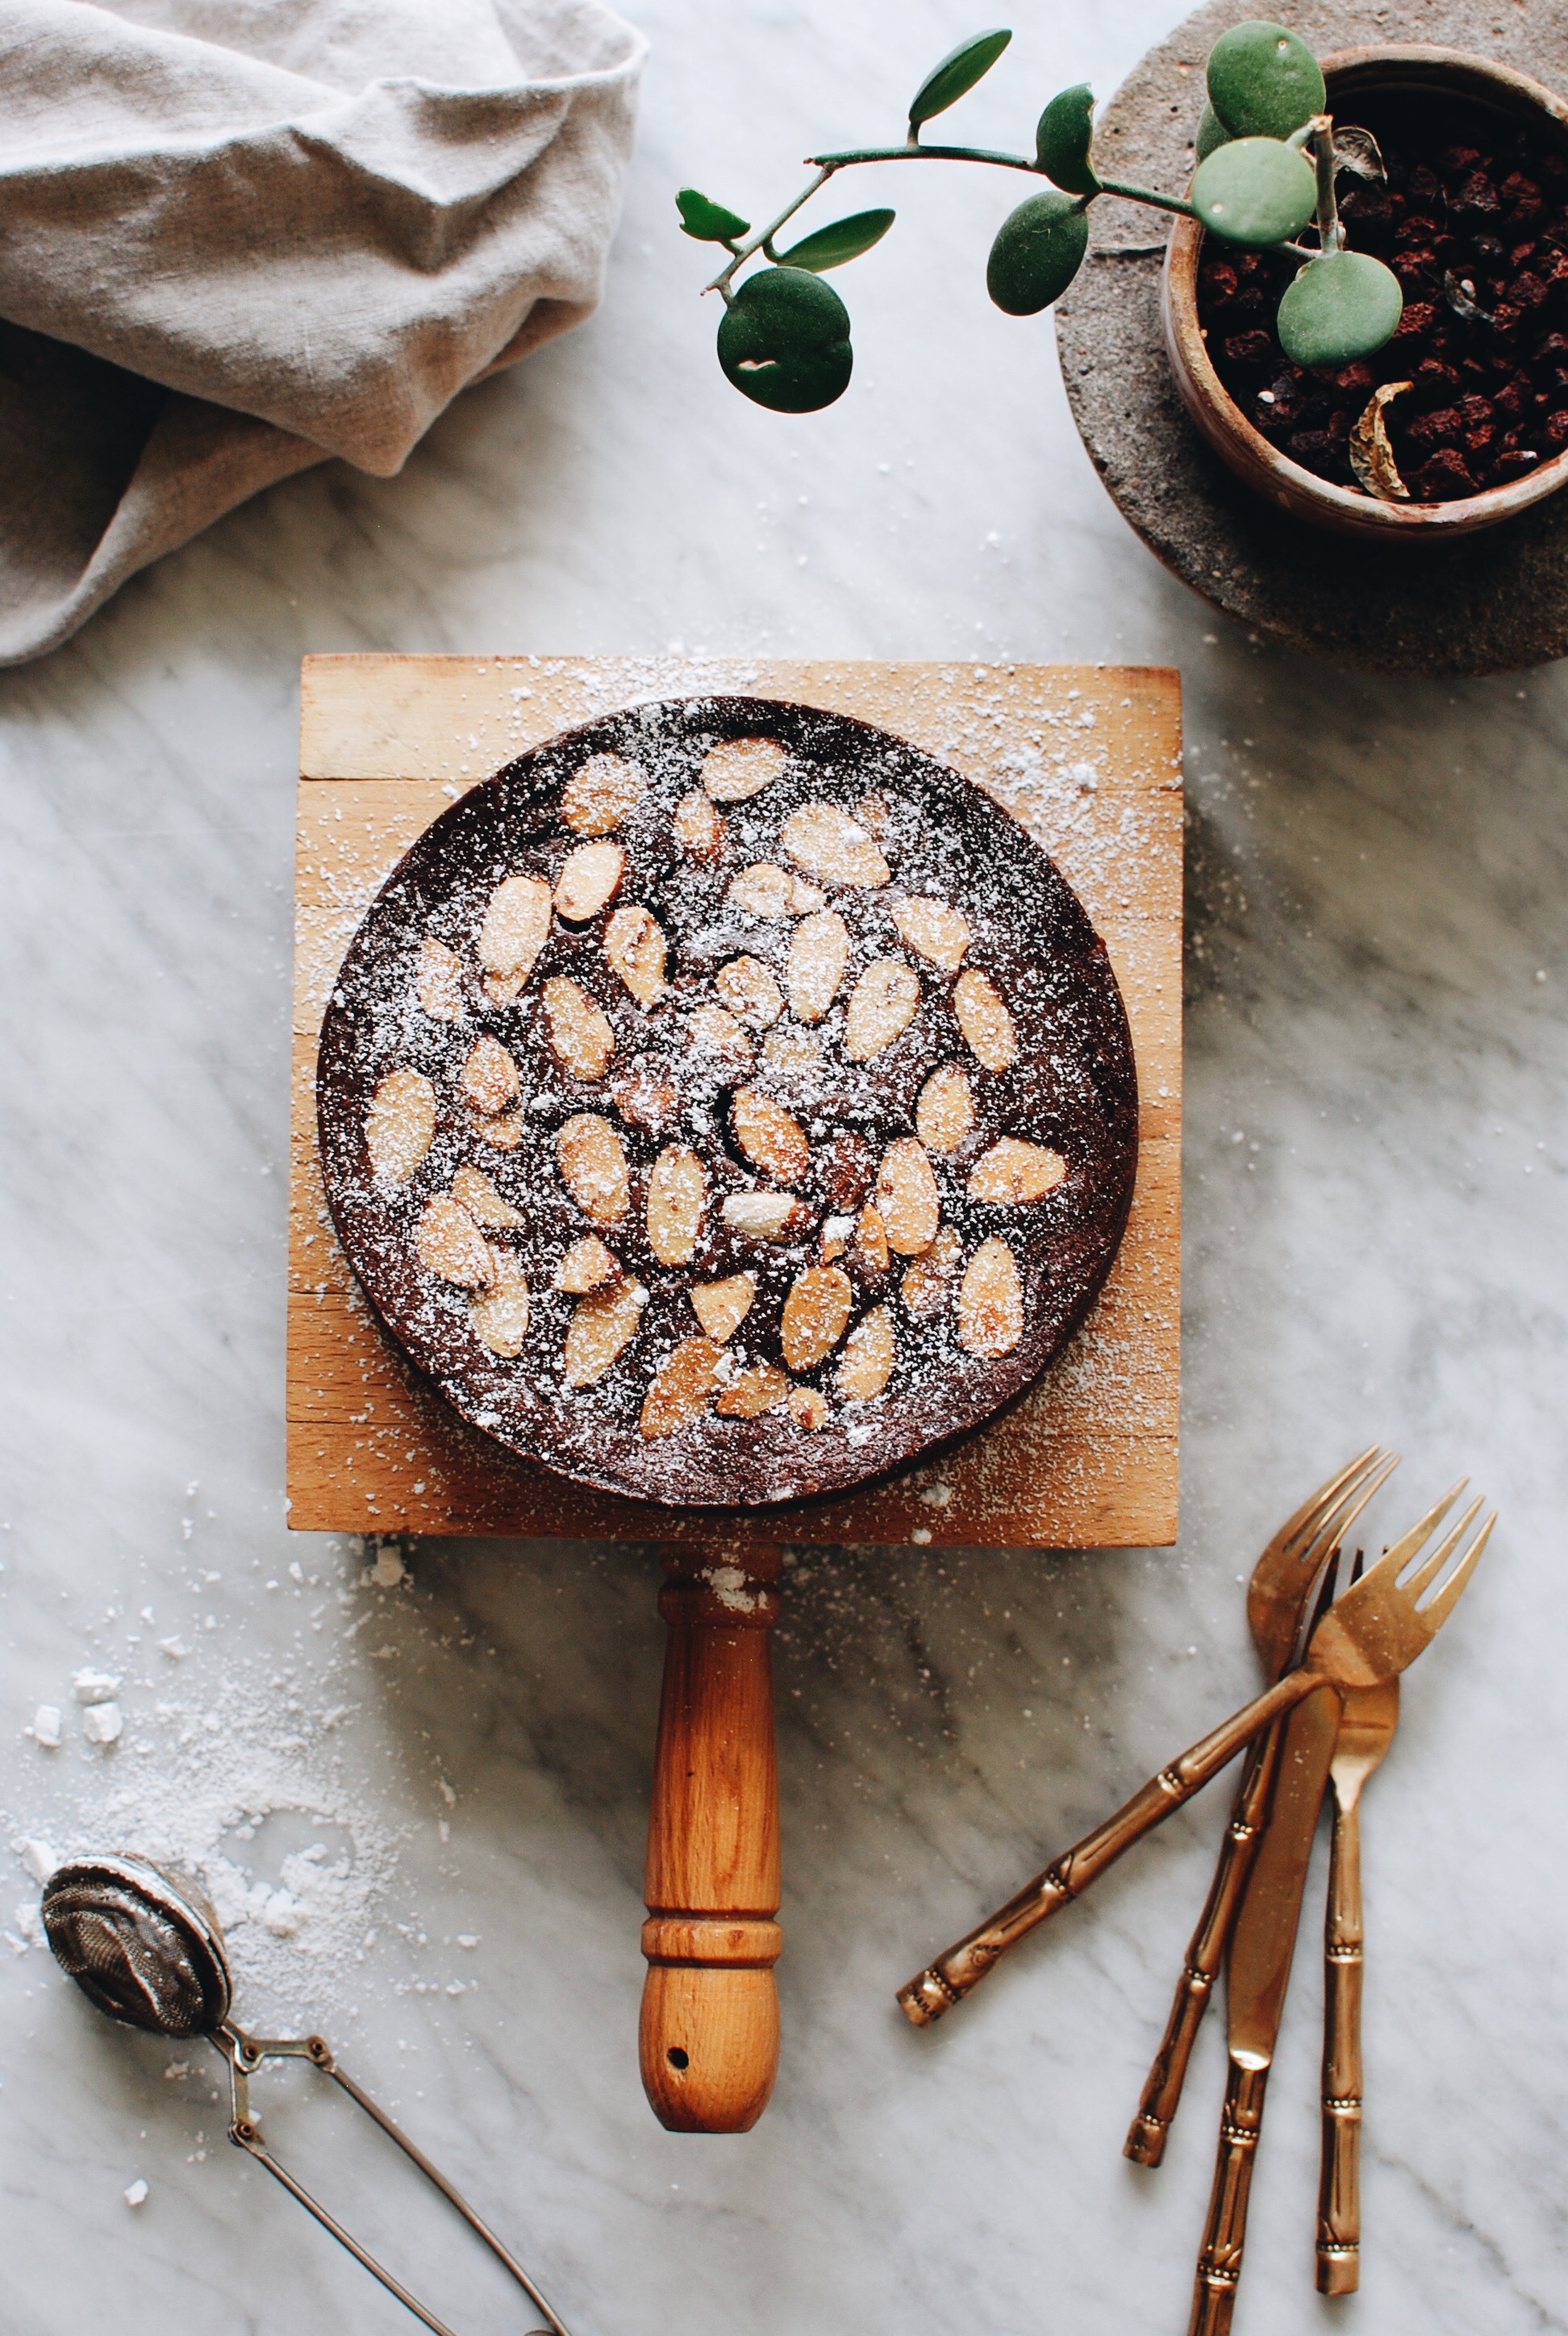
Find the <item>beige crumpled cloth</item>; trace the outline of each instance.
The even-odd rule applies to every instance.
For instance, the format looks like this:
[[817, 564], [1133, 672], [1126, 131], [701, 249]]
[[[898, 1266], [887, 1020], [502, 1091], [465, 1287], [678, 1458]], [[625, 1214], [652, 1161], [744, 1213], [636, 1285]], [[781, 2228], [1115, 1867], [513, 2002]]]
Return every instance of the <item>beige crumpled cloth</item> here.
[[336, 454], [375, 475], [394, 474], [432, 421], [462, 388], [586, 317], [597, 303], [630, 150], [643, 37], [594, 0], [0, 0], [0, 664], [25, 661], [64, 639], [127, 578], [264, 486]]

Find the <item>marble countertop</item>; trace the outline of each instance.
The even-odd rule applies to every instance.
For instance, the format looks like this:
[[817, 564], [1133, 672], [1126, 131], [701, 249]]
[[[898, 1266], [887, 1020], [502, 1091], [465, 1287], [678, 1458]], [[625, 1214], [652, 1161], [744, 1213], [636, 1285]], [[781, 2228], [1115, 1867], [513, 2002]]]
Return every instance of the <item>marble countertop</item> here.
[[[1118, 2155], [1223, 1820], [1215, 1796], [1194, 1805], [941, 2029], [911, 2032], [891, 1991], [920, 1961], [1254, 1685], [1238, 1582], [1277, 1520], [1348, 1455], [1379, 1437], [1407, 1456], [1376, 1519], [1393, 1532], [1462, 1469], [1502, 1504], [1495, 1549], [1449, 1633], [1407, 1683], [1401, 1737], [1368, 1796], [1367, 2267], [1359, 2297], [1328, 2306], [1312, 2292], [1320, 1972], [1308, 1934], [1270, 2099], [1237, 2331], [1513, 2336], [1568, 2327], [1561, 2197], [1564, 1739], [1562, 1422], [1566, 1409], [1568, 684], [1560, 669], [1466, 685], [1358, 678], [1256, 647], [1157, 569], [1100, 491], [1066, 414], [1048, 323], [1003, 320], [984, 297], [984, 249], [1014, 190], [977, 171], [907, 173], [884, 251], [841, 280], [857, 316], [857, 380], [830, 414], [790, 421], [744, 405], [716, 373], [698, 251], [672, 233], [671, 190], [691, 179], [745, 210], [784, 196], [807, 147], [872, 131], [972, 17], [953, 0], [711, 8], [653, 0], [643, 131], [605, 306], [593, 324], [461, 401], [392, 482], [330, 467], [281, 486], [133, 584], [66, 649], [0, 679], [6, 951], [5, 1411], [0, 1724], [0, 2184], [10, 2331], [367, 2336], [413, 2324], [227, 2144], [207, 2060], [100, 2021], [36, 1944], [32, 1859], [89, 1842], [219, 1855], [244, 2020], [320, 2027], [514, 2244], [578, 2336], [952, 2336], [1181, 2326], [1209, 2180], [1223, 2039], [1210, 2022], [1164, 2172], [1141, 2175]], [[396, 1556], [285, 1527], [281, 1415], [292, 781], [298, 657], [323, 648], [655, 651], [673, 642], [726, 653], [1123, 659], [1179, 665], [1186, 691], [1190, 829], [1183, 1530], [1174, 1552], [816, 1552], [794, 1567], [778, 1650], [785, 1869], [783, 2068], [772, 2108], [749, 2137], [667, 2136], [644, 2107], [635, 2065], [642, 1840], [661, 1642], [648, 1553], [574, 1544], [424, 1543]], [[409, 2175], [294, 2069], [260, 2090], [275, 2145], [462, 2330], [531, 2324]], [[965, 127], [998, 142], [1063, 83], [1111, 86], [1177, 14], [1161, 0], [1076, 9], [1047, 0], [981, 92]], [[94, 1747], [71, 1682], [83, 1669], [120, 1679], [121, 1740]], [[64, 1712], [57, 1750], [26, 1733], [41, 1703]]]

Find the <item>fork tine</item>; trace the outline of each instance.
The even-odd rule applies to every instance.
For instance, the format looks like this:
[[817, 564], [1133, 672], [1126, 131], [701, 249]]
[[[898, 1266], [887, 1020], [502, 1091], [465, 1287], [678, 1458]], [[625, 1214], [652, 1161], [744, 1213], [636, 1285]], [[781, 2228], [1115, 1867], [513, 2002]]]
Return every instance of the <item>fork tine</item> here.
[[1486, 1519], [1474, 1541], [1447, 1580], [1426, 1606], [1417, 1610], [1417, 1620], [1433, 1635], [1440, 1628], [1468, 1582], [1495, 1523], [1497, 1512], [1494, 1511]]
[[1365, 1570], [1359, 1590], [1369, 1584], [1388, 1582], [1401, 1572], [1417, 1553], [1464, 1490], [1469, 1479], [1462, 1478], [1403, 1536]]
[[1337, 1552], [1347, 1533], [1399, 1464], [1400, 1455], [1386, 1452], [1376, 1467], [1337, 1503], [1302, 1561], [1319, 1562], [1329, 1553]]
[[1466, 1509], [1446, 1534], [1435, 1551], [1424, 1560], [1398, 1587], [1414, 1601], [1418, 1601], [1423, 1591], [1437, 1580], [1444, 1565], [1484, 1505], [1484, 1498], [1478, 1496]]
[[1353, 1479], [1359, 1479], [1378, 1458], [1379, 1447], [1376, 1445], [1368, 1448], [1319, 1488], [1286, 1523], [1277, 1538], [1282, 1553], [1288, 1552], [1296, 1542], [1307, 1543], [1314, 1538], [1324, 1514], [1340, 1498]]

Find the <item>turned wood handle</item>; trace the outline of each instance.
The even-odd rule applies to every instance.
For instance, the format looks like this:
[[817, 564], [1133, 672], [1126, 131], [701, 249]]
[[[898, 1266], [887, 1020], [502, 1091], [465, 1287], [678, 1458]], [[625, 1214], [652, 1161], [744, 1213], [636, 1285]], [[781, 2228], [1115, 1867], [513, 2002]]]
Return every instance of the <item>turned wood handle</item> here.
[[777, 1549], [735, 1551], [712, 1543], [667, 1547], [659, 1607], [667, 1632], [648, 1843], [642, 1948], [648, 1961], [640, 2020], [640, 2066], [645, 2092], [660, 2123], [671, 2130], [730, 2133], [749, 2130], [768, 2103], [776, 2073], [780, 2033], [773, 1968], [781, 1949], [778, 1816], [770, 1634], [779, 1611]]
[[1324, 2050], [1322, 2067], [1322, 2131], [1317, 2272], [1318, 2292], [1329, 2295], [1350, 2293], [1358, 2289], [1360, 2233], [1359, 2154], [1362, 2111], [1361, 2024], [1363, 1952], [1359, 1806], [1354, 1802], [1335, 1811], [1325, 1943], [1326, 1973]]
[[1243, 2067], [1232, 2060], [1207, 2223], [1198, 2260], [1188, 2336], [1224, 2336], [1231, 2328], [1242, 2257], [1250, 2187], [1261, 2120], [1268, 2067]]

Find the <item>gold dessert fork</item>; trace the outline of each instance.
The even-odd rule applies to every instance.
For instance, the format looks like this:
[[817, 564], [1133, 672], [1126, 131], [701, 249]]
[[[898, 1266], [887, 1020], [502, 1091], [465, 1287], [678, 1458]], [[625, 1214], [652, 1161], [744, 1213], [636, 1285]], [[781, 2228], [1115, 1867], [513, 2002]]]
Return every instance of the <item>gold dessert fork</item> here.
[[1148, 1781], [1131, 1800], [1035, 1877], [1003, 1907], [961, 1939], [897, 1992], [901, 2007], [914, 2025], [929, 2025], [963, 1998], [1019, 1940], [1073, 1900], [1138, 1840], [1191, 1797], [1260, 1732], [1328, 1681], [1339, 1694], [1395, 1678], [1425, 1649], [1448, 1615], [1473, 1572], [1496, 1519], [1490, 1515], [1444, 1579], [1444, 1569], [1484, 1504], [1476, 1499], [1433, 1552], [1400, 1581], [1465, 1487], [1463, 1480], [1330, 1606], [1314, 1630], [1303, 1662]]
[[[1280, 1757], [1281, 1729], [1277, 1726], [1254, 1743], [1244, 1770], [1207, 1900], [1188, 1949], [1164, 2037], [1144, 2086], [1141, 2104], [1123, 2149], [1127, 2158], [1152, 2169], [1161, 2164], [1170, 2126], [1179, 2105], [1193, 2044], [1210, 2001], [1258, 1845]], [[1290, 1667], [1319, 1591], [1351, 1525], [1398, 1464], [1398, 1456], [1373, 1445], [1322, 1485], [1281, 1528], [1259, 1555], [1246, 1593], [1249, 1627], [1268, 1681], [1277, 1680]]]

